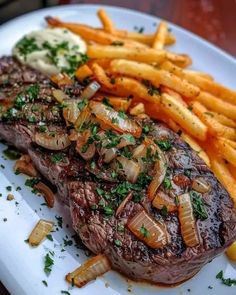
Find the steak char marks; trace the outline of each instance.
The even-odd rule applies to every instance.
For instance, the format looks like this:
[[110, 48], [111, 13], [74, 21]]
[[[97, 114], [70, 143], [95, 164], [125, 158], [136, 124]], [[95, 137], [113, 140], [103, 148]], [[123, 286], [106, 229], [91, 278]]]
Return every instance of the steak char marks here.
[[[74, 142], [67, 149], [60, 151], [50, 151], [38, 146], [34, 142], [34, 133], [44, 126], [50, 132], [63, 133], [67, 132], [61, 109], [54, 101], [52, 95], [52, 87], [48, 79], [35, 71], [20, 65], [13, 58], [5, 57], [0, 60], [0, 103], [3, 108], [0, 125], [0, 137], [21, 150], [29, 153], [37, 169], [53, 184], [57, 186], [60, 197], [70, 208], [74, 228], [84, 243], [94, 254], [105, 253], [111, 262], [112, 268], [136, 280], [146, 280], [154, 283], [175, 284], [190, 278], [200, 270], [202, 266], [224, 251], [233, 241], [236, 237], [236, 215], [231, 198], [206, 165], [193, 150], [174, 133], [161, 123], [149, 121], [145, 123], [149, 130], [145, 135], [159, 142], [170, 142], [170, 147], [163, 151], [168, 168], [167, 173], [169, 184], [163, 182], [158, 189], [158, 193], [173, 198], [193, 190], [192, 184], [195, 179], [203, 179], [209, 185], [209, 191], [201, 194], [207, 215], [206, 220], [196, 219], [196, 225], [199, 236], [199, 245], [190, 248], [186, 245], [182, 236], [178, 212], [167, 212], [153, 207], [147, 195], [147, 184], [137, 192], [130, 183], [120, 177], [108, 178], [109, 168], [101, 173], [97, 170], [91, 170], [92, 163], [86, 163], [76, 151]], [[130, 219], [144, 209], [152, 219], [165, 224], [170, 241], [162, 248], [153, 249], [133, 234], [127, 226]], [[9, 106], [14, 106], [17, 96], [36, 84], [38, 88], [38, 94], [33, 99], [9, 114]], [[134, 195], [124, 204], [123, 209], [117, 215], [117, 209], [130, 191]], [[80, 93], [77, 87], [69, 93], [73, 97]], [[147, 175], [143, 174], [138, 183], [147, 182]], [[58, 161], [58, 153], [61, 153]]]

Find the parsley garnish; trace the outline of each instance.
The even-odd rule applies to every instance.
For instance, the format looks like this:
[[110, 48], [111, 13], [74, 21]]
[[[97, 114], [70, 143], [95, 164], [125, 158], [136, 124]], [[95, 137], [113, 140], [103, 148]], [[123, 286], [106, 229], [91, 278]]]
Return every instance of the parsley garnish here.
[[55, 217], [57, 221], [59, 227], [62, 228], [63, 221], [62, 217], [56, 215]]
[[4, 156], [8, 159], [13, 160], [14, 160], [18, 159], [21, 155], [18, 150], [17, 150], [13, 148], [7, 148], [7, 149], [3, 151]]
[[53, 241], [53, 238], [51, 234], [47, 234], [49, 235], [46, 235], [46, 238], [51, 241]]
[[123, 119], [126, 119], [128, 117], [125, 113], [124, 111], [118, 111], [118, 116]]
[[36, 39], [32, 37], [33, 38], [23, 37], [16, 45], [17, 49], [18, 47], [19, 53], [19, 54], [23, 56], [24, 58], [24, 60], [26, 60], [26, 56], [30, 53], [34, 52], [32, 51], [40, 50], [36, 42]]
[[55, 164], [64, 160], [65, 158], [64, 159], [64, 154], [62, 153], [56, 153], [52, 155], [50, 156], [52, 157], [50, 157], [53, 163]]
[[169, 177], [165, 177], [164, 182], [163, 180], [163, 185], [165, 189], [171, 189], [172, 187], [171, 181]]
[[216, 278], [221, 280], [224, 285], [231, 286], [236, 285], [236, 279], [233, 279], [229, 278], [225, 279], [223, 275], [223, 271], [221, 270], [216, 276]]
[[67, 291], [61, 290], [61, 294], [64, 294], [69, 295], [71, 294]]
[[85, 107], [86, 105], [87, 107], [88, 101], [87, 99], [84, 99], [78, 103], [77, 106], [80, 111], [82, 111]]
[[52, 266], [54, 265], [54, 261], [50, 256], [49, 254], [51, 253], [47, 253], [45, 257], [44, 258], [44, 273], [45, 271], [46, 275], [50, 275], [50, 274], [52, 270]]
[[122, 242], [120, 240], [116, 239], [114, 240], [114, 244], [118, 247], [122, 246]]
[[164, 151], [168, 151], [172, 146], [172, 143], [168, 140], [155, 140], [155, 142], [159, 147], [160, 149]]
[[113, 215], [114, 210], [113, 209], [110, 205], [106, 205], [105, 207], [104, 205], [103, 211], [104, 209], [104, 214], [109, 216]]
[[25, 185], [30, 187], [33, 188], [34, 186], [35, 185], [41, 180], [37, 178], [30, 178], [32, 179], [28, 179], [25, 181]]
[[208, 217], [203, 200], [201, 196], [197, 193], [195, 191], [191, 191], [190, 194], [191, 199], [192, 203], [194, 216], [198, 219], [203, 220], [207, 219]]
[[168, 215], [168, 211], [166, 206], [164, 205], [160, 210], [160, 214], [165, 217]]
[[131, 134], [123, 134], [122, 137], [123, 138], [127, 141], [131, 142], [130, 143], [135, 145], [136, 142], [134, 136]]
[[42, 280], [42, 282], [47, 288], [48, 286], [48, 285], [46, 281], [44, 280]]
[[143, 237], [147, 238], [150, 234], [150, 233], [144, 225], [145, 224], [143, 224], [140, 229], [140, 233], [144, 236]]

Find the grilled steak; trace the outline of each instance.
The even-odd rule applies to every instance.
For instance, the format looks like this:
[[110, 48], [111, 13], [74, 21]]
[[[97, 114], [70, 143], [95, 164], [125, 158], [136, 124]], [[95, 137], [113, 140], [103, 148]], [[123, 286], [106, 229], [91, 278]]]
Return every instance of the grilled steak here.
[[[121, 135], [113, 130], [101, 131], [97, 125], [87, 126], [91, 134], [89, 144], [85, 143], [83, 153], [77, 151], [80, 140], [59, 151], [47, 149], [35, 143], [35, 136], [44, 126], [47, 133], [63, 134], [68, 132], [60, 106], [53, 101], [51, 82], [35, 71], [20, 65], [11, 58], [1, 58], [0, 63], [0, 86], [2, 110], [0, 128], [0, 137], [21, 150], [29, 153], [37, 169], [53, 184], [57, 186], [60, 197], [70, 208], [74, 228], [86, 246], [95, 254], [104, 253], [110, 260], [113, 268], [135, 280], [145, 280], [156, 283], [174, 284], [188, 279], [198, 272], [202, 266], [224, 251], [236, 239], [236, 214], [231, 198], [206, 165], [192, 149], [162, 123], [149, 121], [138, 122], [142, 128], [142, 135], [134, 138], [129, 134], [132, 144], [117, 148], [121, 143]], [[188, 194], [194, 216], [194, 223], [191, 232], [195, 231], [197, 242], [190, 246], [184, 232], [180, 214], [182, 197]], [[155, 193], [164, 202], [162, 207], [153, 205], [153, 200], [150, 196], [150, 184], [155, 177], [157, 170], [155, 164], [165, 158], [165, 164], [162, 168], [165, 173], [164, 178]], [[144, 221], [138, 232], [132, 228], [131, 223], [141, 213], [148, 217], [160, 230], [160, 235], [151, 243], [152, 228], [148, 227]], [[124, 176], [127, 167], [123, 167], [116, 156], [132, 162], [127, 162], [141, 169], [135, 180], [127, 181], [127, 177], [134, 176], [134, 171]], [[115, 147], [115, 159], [104, 162], [104, 153], [100, 150], [105, 136], [105, 152]], [[97, 147], [91, 159], [83, 160], [91, 144]], [[145, 154], [133, 161], [134, 156], [146, 141], [149, 146], [144, 146]], [[17, 98], [22, 91], [26, 98], [22, 106], [17, 108]], [[29, 86], [37, 86], [37, 95], [30, 100]], [[73, 98], [80, 93], [81, 88], [77, 87], [69, 93]], [[24, 78], [30, 74], [36, 84]], [[46, 97], [41, 96], [46, 92]]]

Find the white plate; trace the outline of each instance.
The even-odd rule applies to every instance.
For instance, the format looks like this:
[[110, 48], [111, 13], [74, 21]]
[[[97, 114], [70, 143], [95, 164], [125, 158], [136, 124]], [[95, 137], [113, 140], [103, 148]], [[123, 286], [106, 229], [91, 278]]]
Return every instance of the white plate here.
[[[4, 165], [5, 169], [0, 168], [0, 191], [3, 195], [0, 199], [0, 278], [12, 295], [28, 295], [61, 294], [60, 290], [68, 290], [68, 285], [64, 280], [65, 274], [78, 266], [86, 258], [82, 250], [78, 250], [75, 246], [67, 246], [65, 252], [61, 252], [63, 241], [66, 235], [70, 238], [74, 234], [72, 230], [66, 227], [66, 223], [70, 224], [70, 219], [67, 210], [58, 204], [54, 209], [50, 210], [40, 205], [44, 200], [31, 193], [30, 189], [24, 186], [25, 177], [20, 175], [16, 176], [13, 172], [14, 161], [5, 160], [1, 153], [6, 147], [0, 144], [0, 164]], [[115, 272], [111, 272], [80, 290], [69, 288], [70, 294], [129, 294], [128, 289], [132, 290], [132, 294], [138, 295], [145, 294], [200, 294], [235, 294], [236, 287], [228, 287], [221, 284], [215, 277], [220, 270], [224, 271], [226, 277], [236, 278], [236, 265], [230, 262], [222, 255], [206, 266], [192, 279], [176, 288], [164, 288], [154, 287], [144, 284], [129, 282]], [[234, 58], [194, 35], [174, 25], [170, 25], [177, 39], [177, 43], [171, 50], [178, 52], [187, 52], [194, 60], [193, 67], [211, 74], [219, 81], [233, 88], [236, 84], [236, 62]], [[74, 5], [73, 6], [55, 7], [37, 11], [17, 18], [1, 26], [0, 31], [0, 54], [10, 54], [12, 46], [23, 34], [45, 26], [44, 17], [48, 15], [58, 16], [65, 20], [85, 23], [96, 26], [100, 25], [96, 15], [97, 5]], [[126, 9], [105, 7], [117, 26], [131, 30], [136, 26], [145, 28], [145, 32], [153, 32], [160, 19]], [[63, 228], [53, 234], [54, 242], [47, 240], [39, 247], [32, 249], [24, 241], [39, 218], [56, 220], [54, 215], [63, 216]], [[55, 253], [55, 263], [51, 275], [47, 278], [43, 270], [43, 257], [52, 249]], [[6, 201], [7, 192], [6, 187], [12, 185], [15, 201]], [[48, 287], [43, 286], [42, 279], [47, 281]], [[15, 191], [17, 186], [22, 186], [22, 191]], [[7, 217], [7, 222], [2, 221]], [[213, 289], [207, 287], [212, 285]], [[16, 200], [19, 204], [15, 205]]]

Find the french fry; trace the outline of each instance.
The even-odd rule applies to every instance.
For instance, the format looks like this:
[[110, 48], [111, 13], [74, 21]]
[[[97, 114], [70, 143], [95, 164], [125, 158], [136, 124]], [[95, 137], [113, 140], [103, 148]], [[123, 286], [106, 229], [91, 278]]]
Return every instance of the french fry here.
[[214, 111], [215, 112], [225, 115], [225, 116], [234, 120], [236, 120], [236, 105], [231, 104], [216, 97], [211, 94], [207, 93], [208, 92], [201, 91], [197, 98], [198, 102], [199, 101], [205, 106], [209, 109]]
[[165, 51], [161, 50], [159, 51], [149, 48], [127, 48], [123, 46], [111, 46], [93, 45], [89, 45], [87, 49], [87, 55], [91, 58], [102, 59], [100, 58], [121, 59], [127, 59], [141, 62], [150, 63], [154, 63], [154, 62], [158, 64], [162, 62], [165, 58]]
[[130, 109], [129, 113], [132, 115], [136, 116], [142, 114], [146, 113], [145, 112], [145, 108], [144, 104], [140, 102], [141, 103], [139, 103], [131, 109]]
[[210, 112], [215, 119], [222, 124], [229, 127], [236, 128], [236, 122], [233, 120], [221, 114], [216, 113], [214, 112]]
[[97, 12], [97, 14], [99, 18], [102, 23], [104, 30], [109, 33], [113, 33], [115, 31], [114, 26], [112, 21], [109, 17], [104, 9], [99, 9]]
[[176, 65], [182, 68], [184, 68], [192, 64], [192, 60], [188, 55], [184, 54], [176, 54], [172, 52], [166, 52], [166, 55], [167, 59]]
[[132, 101], [132, 99], [128, 99], [124, 97], [120, 97], [112, 96], [105, 94], [104, 95], [96, 96], [95, 95], [94, 100], [101, 101], [105, 98], [106, 99], [107, 99], [109, 104], [111, 104], [114, 109], [118, 111], [124, 111], [126, 112], [130, 106]]
[[[208, 92], [226, 101], [235, 105], [236, 103], [236, 91], [230, 89], [216, 82], [201, 76], [195, 74], [188, 71], [184, 71], [180, 68], [175, 65], [170, 63], [171, 62], [165, 61], [161, 66], [161, 68], [167, 70], [181, 78], [185, 79], [196, 86], [197, 86], [204, 91]], [[168, 59], [168, 54], [167, 57]]]
[[225, 138], [218, 138], [214, 140], [214, 143], [219, 152], [220, 154], [221, 152], [222, 157], [225, 159], [234, 166], [236, 167], [236, 150], [223, 139]]
[[150, 65], [139, 63], [132, 61], [124, 60], [112, 60], [110, 68], [111, 72], [131, 76], [140, 79], [145, 79], [151, 81], [154, 86], [159, 87], [161, 84], [170, 88], [174, 90], [184, 96], [189, 97], [197, 97], [200, 91], [199, 88], [195, 86], [190, 84], [185, 80], [183, 80], [172, 74], [166, 71], [157, 69]]
[[205, 162], [208, 167], [210, 167], [210, 160], [207, 154], [203, 149], [198, 143], [197, 141], [190, 136], [184, 132], [181, 133], [181, 138], [187, 143], [189, 144], [192, 149], [196, 151], [200, 158]]
[[236, 149], [236, 142], [226, 138], [220, 137], [219, 139], [231, 146], [232, 148]]
[[173, 90], [167, 87], [163, 86], [161, 86], [161, 93], [166, 93], [173, 97], [180, 102], [186, 107], [188, 106], [186, 102], [183, 99], [180, 94]]
[[94, 74], [95, 79], [99, 80], [97, 81], [99, 82], [104, 86], [108, 88], [112, 88], [112, 83], [111, 85], [110, 79], [106, 74], [103, 68], [97, 64], [95, 62], [91, 67]]
[[219, 158], [214, 152], [208, 150], [208, 155], [210, 156], [211, 168], [217, 178], [226, 189], [230, 195], [234, 203], [234, 207], [236, 208], [236, 182], [229, 170], [223, 159]]
[[229, 170], [231, 174], [234, 178], [236, 181], [236, 167], [232, 165], [229, 163], [227, 163], [227, 167]]
[[167, 23], [163, 21], [161, 21], [154, 35], [154, 38], [152, 46], [155, 49], [163, 49], [165, 42], [166, 37], [168, 30]]
[[224, 137], [229, 139], [234, 140], [236, 139], [236, 130], [230, 127], [225, 126], [220, 123], [215, 119], [214, 119], [205, 107], [199, 102], [196, 101], [192, 103], [192, 110], [202, 121], [207, 127], [208, 125], [208, 130], [211, 135], [220, 137]]
[[132, 40], [129, 40], [116, 37], [109, 33], [105, 32], [101, 30], [98, 30], [87, 25], [85, 25], [74, 23], [63, 22], [56, 18], [51, 17], [47, 17], [46, 20], [48, 24], [52, 27], [60, 27], [65, 28], [71, 31], [76, 34], [80, 35], [84, 40], [88, 41], [92, 41], [105, 45], [109, 45], [113, 43], [118, 41], [128, 46], [140, 47], [144, 48], [147, 46], [143, 44]]
[[210, 75], [207, 73], [198, 71], [190, 70], [183, 70], [188, 74], [190, 74], [202, 77], [206, 79], [208, 79], [212, 81], [215, 79]]
[[183, 106], [180, 102], [171, 96], [165, 93], [161, 95], [161, 103], [160, 105], [163, 112], [167, 114], [170, 118], [176, 122], [185, 130], [189, 133], [196, 138], [200, 140], [205, 140], [207, 135], [207, 127], [200, 120], [200, 119], [187, 108]]
[[78, 80], [78, 81], [83, 82], [85, 78], [86, 78], [92, 75], [93, 73], [91, 69], [90, 69], [88, 65], [86, 65], [86, 64], [82, 66], [77, 69], [75, 75]]

